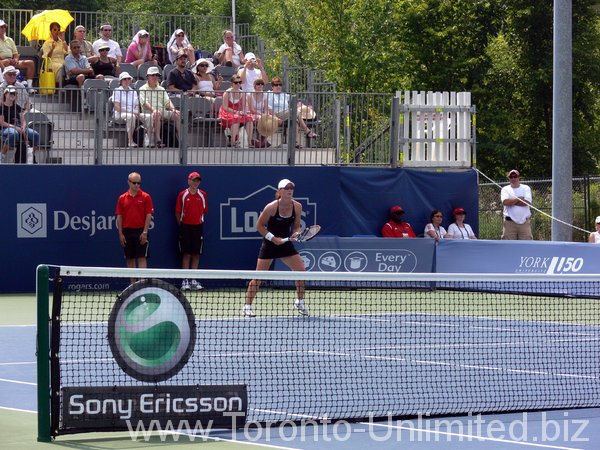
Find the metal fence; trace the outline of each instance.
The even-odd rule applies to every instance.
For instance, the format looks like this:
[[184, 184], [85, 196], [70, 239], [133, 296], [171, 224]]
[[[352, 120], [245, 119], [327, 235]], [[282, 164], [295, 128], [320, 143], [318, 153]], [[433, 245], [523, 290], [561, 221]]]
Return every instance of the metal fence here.
[[[66, 30], [65, 37], [68, 43], [72, 38], [75, 25], [84, 25], [88, 31], [88, 39], [94, 42], [99, 36], [100, 26], [105, 23], [110, 23], [113, 27], [112, 39], [118, 42], [122, 47], [127, 48], [136, 32], [143, 28], [148, 31], [153, 45], [166, 45], [172, 33], [179, 28], [183, 29], [196, 49], [207, 50], [213, 52], [217, 50], [222, 43], [222, 32], [231, 26], [231, 18], [227, 16], [204, 16], [196, 15], [100, 12], [71, 11], [74, 21]], [[32, 44], [22, 35], [21, 31], [33, 15], [42, 11], [0, 9], [0, 16], [8, 25], [7, 35], [11, 37], [18, 46], [28, 46]], [[32, 45], [38, 45], [37, 41]]]
[[[583, 229], [593, 231], [594, 218], [600, 214], [600, 178], [587, 176], [573, 179], [572, 187], [573, 199], [573, 225]], [[483, 239], [499, 239], [502, 232], [503, 209], [500, 199], [500, 187], [492, 183], [480, 183], [479, 188], [479, 237]], [[552, 214], [552, 179], [539, 179], [523, 181], [532, 189], [533, 205], [540, 210], [550, 215]], [[532, 210], [532, 231], [535, 240], [551, 240], [551, 218]], [[573, 229], [572, 241], [577, 242], [587, 241], [588, 233]], [[506, 180], [497, 182], [502, 186], [507, 184]]]

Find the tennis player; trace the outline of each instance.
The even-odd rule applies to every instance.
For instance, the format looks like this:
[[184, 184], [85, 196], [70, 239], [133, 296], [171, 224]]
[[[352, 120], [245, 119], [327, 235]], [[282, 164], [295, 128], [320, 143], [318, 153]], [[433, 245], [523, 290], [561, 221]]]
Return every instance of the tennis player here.
[[[302, 205], [293, 199], [294, 183], [288, 179], [282, 179], [278, 184], [278, 188], [274, 201], [266, 205], [258, 219], [257, 230], [263, 237], [262, 243], [257, 262], [256, 270], [263, 271], [268, 271], [274, 259], [278, 258], [293, 271], [305, 271], [304, 262], [290, 241], [283, 242], [283, 238], [298, 236], [301, 226]], [[252, 303], [260, 286], [261, 280], [251, 280], [248, 286], [243, 313], [245, 317], [254, 317], [256, 313], [252, 312]], [[304, 303], [304, 281], [296, 281], [297, 298], [294, 302], [294, 306], [301, 315], [309, 315]]]
[[128, 268], [135, 268], [137, 259], [137, 267], [142, 268], [147, 268], [148, 244], [148, 231], [154, 211], [153, 203], [150, 195], [141, 189], [141, 175], [136, 172], [131, 172], [128, 177], [129, 190], [119, 196], [116, 208], [116, 221], [120, 243], [124, 250]]
[[[176, 219], [179, 226], [179, 245], [182, 256], [182, 269], [198, 269], [200, 257], [203, 247], [203, 232], [204, 216], [208, 212], [207, 193], [199, 188], [201, 177], [199, 173], [195, 171], [188, 174], [188, 188], [180, 192], [177, 199], [175, 210]], [[192, 279], [190, 283], [187, 279], [183, 279], [181, 290], [200, 290], [204, 288], [197, 280]]]

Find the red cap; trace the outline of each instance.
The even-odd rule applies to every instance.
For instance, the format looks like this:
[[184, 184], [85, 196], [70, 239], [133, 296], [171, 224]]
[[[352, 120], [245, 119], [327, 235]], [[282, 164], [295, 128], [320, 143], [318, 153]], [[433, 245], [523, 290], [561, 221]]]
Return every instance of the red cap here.
[[403, 213], [405, 212], [401, 206], [397, 205], [390, 207], [390, 212], [391, 214], [400, 212]]
[[465, 209], [461, 207], [458, 207], [454, 209], [452, 214], [453, 214], [454, 217], [459, 214], [466, 214], [466, 213]]
[[200, 178], [201, 180], [201, 176], [198, 172], [194, 171], [195, 172], [191, 172], [188, 176], [188, 179], [193, 179]]
[[509, 177], [512, 175], [510, 174], [514, 174], [518, 177], [520, 177], [520, 174], [518, 170], [514, 169], [512, 169], [508, 174], [507, 176]]

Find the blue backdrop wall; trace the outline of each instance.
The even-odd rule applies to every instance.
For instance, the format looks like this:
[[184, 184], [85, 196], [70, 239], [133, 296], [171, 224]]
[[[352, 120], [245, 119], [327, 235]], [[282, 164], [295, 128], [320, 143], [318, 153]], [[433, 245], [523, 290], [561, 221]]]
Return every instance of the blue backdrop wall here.
[[46, 167], [24, 166], [2, 166], [0, 170], [4, 194], [0, 203], [0, 234], [2, 241], [0, 248], [0, 292], [27, 292], [35, 289], [35, 268], [39, 263], [96, 266], [124, 266], [123, 254], [118, 242], [114, 214], [117, 197], [127, 189], [127, 175], [136, 169], [142, 174], [142, 188], [152, 195], [156, 212], [150, 235], [150, 253], [149, 266], [153, 267], [176, 268], [180, 266], [174, 210], [177, 194], [187, 186], [187, 173], [197, 169], [203, 176], [201, 187], [208, 193], [209, 207], [205, 228], [205, 251], [201, 261], [201, 268], [232, 269], [254, 269], [260, 241], [255, 226], [262, 207], [274, 198], [277, 182], [282, 178], [289, 178], [296, 183], [295, 198], [303, 204], [305, 224], [321, 224], [323, 235], [351, 236], [369, 234], [378, 235], [391, 205], [401, 204], [407, 212], [406, 218], [413, 226], [417, 234], [421, 234], [433, 208], [441, 208], [446, 215], [444, 226], [449, 224], [451, 210], [458, 205], [467, 209], [469, 222], [477, 231], [477, 181], [475, 172], [470, 170], [445, 172], [399, 169], [264, 167], [99, 166], [66, 166]]

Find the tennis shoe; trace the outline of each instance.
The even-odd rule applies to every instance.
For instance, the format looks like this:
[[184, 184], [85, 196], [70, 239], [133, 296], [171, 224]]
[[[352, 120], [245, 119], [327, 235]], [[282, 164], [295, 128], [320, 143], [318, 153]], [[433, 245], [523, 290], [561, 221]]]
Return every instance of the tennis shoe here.
[[243, 315], [246, 317], [255, 317], [255, 314], [252, 309], [251, 305], [244, 305], [243, 311]]
[[187, 291], [191, 290], [190, 284], [188, 280], [186, 279], [182, 281], [181, 290], [183, 291]]
[[310, 314], [309, 313], [305, 306], [304, 301], [305, 300], [297, 299], [296, 299], [294, 303], [294, 306], [298, 313], [304, 316], [308, 316]]
[[191, 289], [194, 290], [201, 290], [205, 288], [196, 280], [192, 280], [190, 284], [191, 284]]

